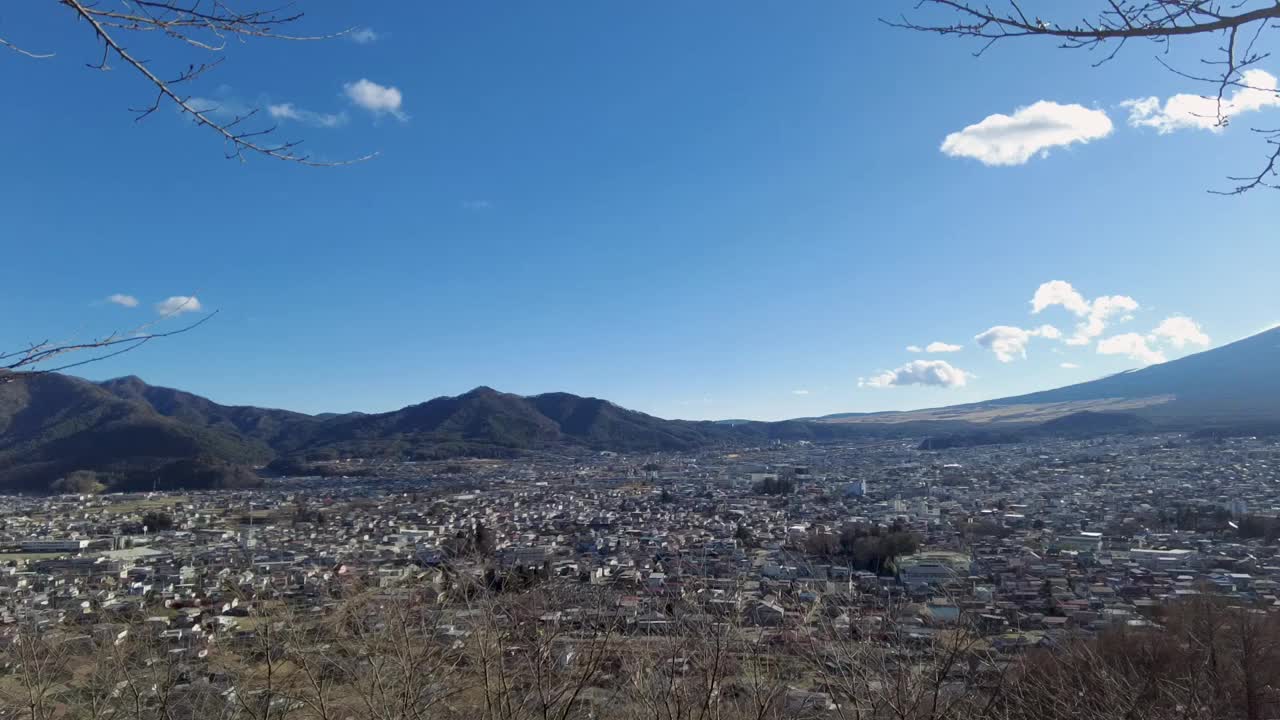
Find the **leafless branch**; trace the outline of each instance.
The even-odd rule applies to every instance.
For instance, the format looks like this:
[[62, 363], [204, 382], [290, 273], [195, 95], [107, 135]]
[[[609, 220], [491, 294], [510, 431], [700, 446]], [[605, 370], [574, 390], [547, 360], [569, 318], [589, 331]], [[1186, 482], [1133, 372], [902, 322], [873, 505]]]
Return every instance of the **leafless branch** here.
[[[221, 137], [228, 148], [226, 157], [244, 160], [247, 154], [255, 154], [314, 167], [343, 166], [372, 159], [377, 153], [339, 161], [318, 160], [299, 150], [301, 141], [267, 142], [263, 139], [277, 130], [274, 126], [247, 130], [243, 123], [256, 113], [240, 113], [228, 121], [212, 109], [197, 107], [181, 88], [219, 64], [221, 59], [190, 63], [185, 70], [167, 78], [152, 68], [148, 61], [129, 50], [126, 38], [155, 32], [202, 52], [218, 53], [224, 50], [229, 39], [240, 40], [263, 38], [294, 41], [314, 41], [334, 38], [350, 33], [351, 29], [324, 35], [290, 34], [281, 30], [304, 17], [286, 5], [276, 8], [235, 11], [219, 0], [124, 0], [108, 5], [88, 0], [56, 0], [59, 4], [71, 10], [76, 18], [87, 23], [102, 46], [102, 57], [88, 67], [103, 71], [111, 70], [108, 60], [118, 59], [148, 82], [156, 92], [150, 105], [131, 109], [140, 121], [154, 112], [164, 103], [170, 102], [197, 125], [211, 130]], [[0, 37], [0, 46], [31, 58], [47, 58], [53, 55], [30, 52]]]
[[[30, 344], [26, 349], [0, 353], [0, 384], [31, 376], [63, 371], [108, 359], [131, 351], [153, 340], [184, 334], [204, 324], [218, 314], [216, 310], [196, 321], [178, 329], [156, 333], [148, 329], [155, 323], [149, 323], [129, 332], [117, 332], [103, 338], [82, 342], [56, 342], [47, 340]], [[54, 366], [38, 367], [55, 359], [76, 353], [84, 353], [90, 356]]]
[[[1017, 0], [1010, 0], [992, 5], [961, 0], [916, 0], [917, 16], [882, 21], [890, 26], [941, 35], [976, 39], [982, 43], [974, 55], [981, 55], [997, 42], [1026, 37], [1052, 38], [1064, 49], [1096, 50], [1111, 43], [1110, 50], [1095, 66], [1111, 61], [1129, 40], [1145, 39], [1162, 45], [1166, 54], [1174, 37], [1222, 35], [1221, 60], [1202, 59], [1201, 64], [1216, 68], [1211, 77], [1177, 70], [1169, 63], [1157, 57], [1163, 65], [1181, 76], [1215, 86], [1217, 126], [1224, 126], [1230, 121], [1231, 105], [1225, 96], [1230, 89], [1275, 91], [1271, 88], [1251, 88], [1244, 78], [1245, 72], [1271, 55], [1257, 50], [1260, 37], [1280, 20], [1280, 4], [1272, 0], [1099, 0], [1097, 7], [1083, 17], [1075, 16], [1077, 3], [1045, 4], [1044, 8], [1052, 7], [1056, 17], [1026, 14]], [[1236, 195], [1258, 187], [1273, 187], [1280, 150], [1270, 151], [1266, 165], [1257, 174], [1228, 178], [1237, 184], [1236, 188], [1216, 194]], [[1260, 130], [1273, 145], [1277, 135]], [[927, 16], [936, 10], [936, 18]]]
[[1003, 12], [959, 0], [920, 0], [918, 7], [935, 6], [960, 14], [960, 21], [937, 24], [915, 22], [905, 17], [897, 21], [883, 20], [891, 26], [940, 34], [995, 40], [1018, 37], [1039, 36], [1059, 38], [1069, 47], [1091, 47], [1111, 40], [1144, 39], [1163, 41], [1173, 37], [1204, 34], [1247, 27], [1253, 24], [1280, 19], [1280, 6], [1270, 1], [1249, 10], [1241, 9], [1246, 5], [1260, 3], [1226, 3], [1219, 0], [1144, 0], [1110, 1], [1094, 18], [1059, 22], [1049, 18], [1028, 18], [1014, 1], [1008, 3], [1009, 9]]
[[35, 59], [45, 59], [54, 57], [54, 53], [35, 53], [24, 49], [0, 37], [0, 47], [4, 47], [24, 56]]

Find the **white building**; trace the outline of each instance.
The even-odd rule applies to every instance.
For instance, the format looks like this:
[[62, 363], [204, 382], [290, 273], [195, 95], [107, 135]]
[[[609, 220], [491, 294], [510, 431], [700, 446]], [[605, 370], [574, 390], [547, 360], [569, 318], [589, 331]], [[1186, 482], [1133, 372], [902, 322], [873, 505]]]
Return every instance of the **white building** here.
[[1130, 556], [1141, 565], [1148, 568], [1175, 567], [1186, 566], [1198, 558], [1198, 553], [1189, 549], [1181, 549], [1163, 550], [1138, 548], [1130, 551]]
[[87, 539], [34, 539], [23, 542], [21, 546], [24, 552], [33, 553], [64, 552], [78, 552], [87, 548], [91, 542]]

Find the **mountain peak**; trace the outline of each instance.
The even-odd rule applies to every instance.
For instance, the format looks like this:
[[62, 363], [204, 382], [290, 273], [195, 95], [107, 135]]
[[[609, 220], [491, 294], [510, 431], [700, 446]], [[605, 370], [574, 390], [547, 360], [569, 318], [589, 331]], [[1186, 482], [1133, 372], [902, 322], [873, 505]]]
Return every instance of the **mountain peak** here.
[[1181, 426], [1246, 422], [1280, 417], [1280, 376], [1274, 369], [1280, 366], [1280, 326], [1216, 348], [1162, 363], [1125, 371], [1089, 381], [1043, 391], [968, 404], [890, 414], [834, 415], [818, 420], [836, 423], [868, 423], [942, 420], [985, 423], [1042, 421], [1085, 410], [1133, 413], [1149, 420]]
[[311, 416], [250, 406], [225, 406], [185, 391], [149, 385], [134, 375], [96, 383], [57, 373], [26, 378], [26, 382], [0, 383], [0, 486], [37, 489], [76, 469], [147, 479], [169, 465], [202, 457], [224, 463], [264, 462], [272, 458], [355, 457], [398, 459], [439, 459], [462, 456], [507, 457], [524, 450], [553, 447], [626, 451], [684, 451], [721, 445], [798, 440], [817, 441], [875, 437], [899, 437], [986, 427], [999, 422], [1007, 427], [1041, 425], [1043, 431], [1079, 436], [1102, 432], [1144, 432], [1166, 428], [1195, 430], [1235, 425], [1253, 427], [1280, 417], [1280, 328], [1275, 328], [1250, 338], [1166, 363], [1043, 392], [967, 405], [903, 413], [851, 415], [804, 421], [725, 424], [660, 419], [599, 399], [559, 391], [524, 397], [481, 386], [459, 396], [439, 398], [386, 413]]
[[103, 381], [97, 384], [106, 387], [117, 386], [121, 386], [142, 387], [140, 388], [151, 387], [143, 379], [136, 375], [130, 375], [113, 378]]

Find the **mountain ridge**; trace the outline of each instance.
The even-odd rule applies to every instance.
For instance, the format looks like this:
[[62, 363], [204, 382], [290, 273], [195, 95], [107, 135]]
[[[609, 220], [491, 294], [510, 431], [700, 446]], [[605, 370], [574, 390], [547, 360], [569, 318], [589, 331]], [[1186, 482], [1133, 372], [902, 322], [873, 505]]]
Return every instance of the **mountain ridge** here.
[[481, 386], [457, 396], [442, 396], [384, 413], [307, 414], [279, 409], [224, 405], [182, 390], [150, 385], [134, 375], [96, 383], [60, 374], [34, 375], [0, 385], [0, 488], [39, 490], [77, 469], [104, 473], [113, 489], [172, 486], [191, 482], [200, 487], [240, 486], [250, 482], [242, 467], [276, 461], [302, 463], [348, 456], [427, 460], [462, 456], [503, 457], [550, 447], [633, 452], [671, 452], [782, 441], [937, 436], [953, 443], [977, 444], [1018, 437], [1020, 428], [1031, 431], [1025, 437], [1078, 436], [1110, 432], [1148, 432], [1163, 429], [1244, 433], [1280, 419], [1280, 328], [1222, 347], [1155, 366], [1050, 390], [963, 405], [895, 413], [860, 413], [773, 422], [667, 420], [622, 407], [607, 400], [558, 392], [521, 396]]
[[1200, 422], [1223, 422], [1280, 417], [1280, 359], [1280, 326], [1234, 342], [1167, 362], [1056, 388], [965, 404], [904, 411], [874, 413], [841, 413], [807, 419], [817, 423], [902, 422], [940, 418], [965, 419], [971, 422], [1001, 422], [1003, 417], [1017, 419], [1017, 407], [1058, 406], [1058, 416], [1084, 411], [1112, 412], [1123, 411], [1174, 424], [1190, 419]]

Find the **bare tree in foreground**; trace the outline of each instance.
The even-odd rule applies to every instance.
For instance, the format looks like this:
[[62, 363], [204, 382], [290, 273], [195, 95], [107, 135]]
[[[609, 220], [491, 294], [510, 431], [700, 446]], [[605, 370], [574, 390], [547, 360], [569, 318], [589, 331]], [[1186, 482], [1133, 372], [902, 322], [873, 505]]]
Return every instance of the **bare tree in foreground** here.
[[[372, 155], [336, 162], [315, 160], [299, 150], [300, 140], [273, 141], [274, 125], [259, 123], [258, 108], [228, 116], [185, 93], [183, 87], [219, 64], [227, 44], [262, 38], [295, 41], [313, 41], [335, 37], [346, 32], [318, 36], [294, 35], [286, 31], [302, 19], [302, 13], [289, 10], [289, 4], [234, 10], [220, 0], [119, 0], [115, 2], [95, 2], [88, 0], [43, 0], [63, 6], [82, 26], [86, 26], [101, 47], [100, 59], [87, 65], [98, 71], [112, 70], [119, 64], [142, 78], [154, 93], [151, 102], [132, 109], [140, 121], [168, 103], [199, 125], [221, 136], [227, 148], [227, 158], [244, 159], [247, 152], [311, 166], [335, 166], [366, 160]], [[164, 36], [202, 58], [174, 71], [161, 71], [131, 47], [131, 42], [152, 36]], [[41, 60], [53, 57], [53, 53], [25, 48], [12, 39], [0, 36], [0, 49], [8, 49], [28, 58]], [[248, 5], [260, 4], [261, 0], [245, 0]]]
[[[982, 43], [976, 53], [980, 55], [997, 42], [1027, 37], [1052, 39], [1065, 49], [1087, 49], [1106, 53], [1094, 66], [1110, 61], [1131, 40], [1153, 41], [1167, 56], [1175, 39], [1208, 35], [1220, 39], [1216, 56], [1200, 59], [1201, 70], [1193, 72], [1176, 69], [1161, 57], [1157, 60], [1182, 77], [1209, 84], [1214, 90], [1207, 96], [1216, 98], [1216, 124], [1224, 127], [1230, 120], [1231, 105], [1226, 94], [1237, 90], [1276, 94], [1276, 88], [1251, 85], [1246, 72], [1271, 56], [1264, 46], [1268, 31], [1280, 28], [1280, 3], [1270, 0], [1097, 0], [1093, 2], [1021, 2], [1014, 0], [990, 3], [965, 0], [917, 0], [915, 15], [884, 21], [893, 26], [943, 35], [977, 39]], [[1266, 158], [1260, 172], [1228, 178], [1236, 185], [1218, 194], [1239, 194], [1261, 187], [1280, 189], [1280, 127], [1252, 129], [1267, 143]]]

